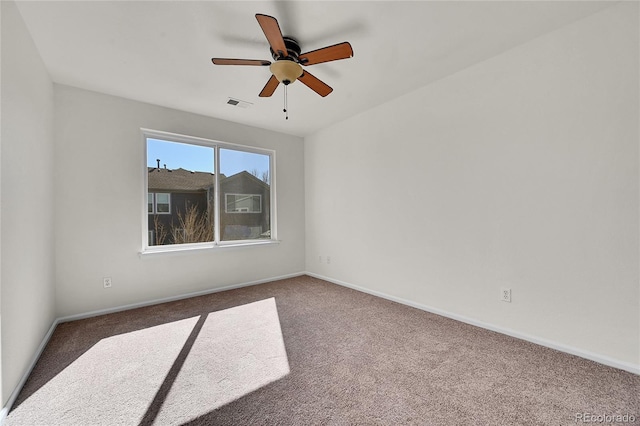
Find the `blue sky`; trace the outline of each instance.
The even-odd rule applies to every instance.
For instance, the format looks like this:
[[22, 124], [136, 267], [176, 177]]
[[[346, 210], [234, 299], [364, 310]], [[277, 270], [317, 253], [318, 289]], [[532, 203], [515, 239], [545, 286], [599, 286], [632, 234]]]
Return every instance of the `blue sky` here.
[[[147, 167], [157, 167], [156, 159], [160, 159], [160, 167], [164, 167], [165, 163], [168, 169], [182, 168], [191, 171], [214, 172], [214, 148], [187, 144], [163, 141], [149, 138], [147, 142]], [[258, 177], [262, 177], [262, 172], [269, 170], [269, 157], [265, 155], [225, 149], [220, 149], [220, 165], [221, 171], [225, 176], [230, 176], [244, 170], [251, 172], [254, 169], [258, 171]]]

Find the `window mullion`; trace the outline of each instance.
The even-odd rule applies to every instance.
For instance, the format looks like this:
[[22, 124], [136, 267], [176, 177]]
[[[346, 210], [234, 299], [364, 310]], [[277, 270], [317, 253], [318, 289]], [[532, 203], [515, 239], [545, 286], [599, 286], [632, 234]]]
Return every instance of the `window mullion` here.
[[221, 237], [220, 234], [220, 178], [220, 163], [219, 146], [216, 145], [214, 148], [214, 192], [214, 244], [219, 246]]

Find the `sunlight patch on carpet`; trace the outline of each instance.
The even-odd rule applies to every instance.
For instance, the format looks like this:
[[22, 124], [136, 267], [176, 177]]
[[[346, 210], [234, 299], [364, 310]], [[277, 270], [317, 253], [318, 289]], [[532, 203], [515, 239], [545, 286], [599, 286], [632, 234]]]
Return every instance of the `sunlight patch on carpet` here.
[[12, 411], [6, 420], [6, 426], [25, 425], [93, 425], [136, 424], [140, 421], [197, 322], [199, 317], [194, 317], [102, 339]]
[[158, 425], [177, 425], [200, 416], [220, 407], [287, 375], [290, 371], [275, 300], [271, 298], [209, 314], [182, 367], [154, 423]]

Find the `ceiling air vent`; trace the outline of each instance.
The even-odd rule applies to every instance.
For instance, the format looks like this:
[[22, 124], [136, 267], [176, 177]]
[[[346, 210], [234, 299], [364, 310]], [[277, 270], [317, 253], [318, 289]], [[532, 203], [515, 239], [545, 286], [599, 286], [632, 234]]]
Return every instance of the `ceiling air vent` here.
[[228, 98], [227, 104], [234, 106], [236, 106], [242, 108], [248, 108], [252, 105], [254, 105], [252, 103], [233, 98]]

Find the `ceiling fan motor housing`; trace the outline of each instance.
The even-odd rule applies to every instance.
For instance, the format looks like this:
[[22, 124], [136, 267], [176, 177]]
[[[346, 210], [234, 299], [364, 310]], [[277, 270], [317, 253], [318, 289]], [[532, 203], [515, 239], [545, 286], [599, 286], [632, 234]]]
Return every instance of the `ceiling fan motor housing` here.
[[301, 52], [300, 44], [294, 39], [285, 35], [283, 38], [287, 51], [288, 57], [282, 59], [278, 52], [274, 52], [274, 51], [271, 47], [270, 51], [274, 60], [285, 59], [289, 59], [295, 61], [293, 62], [298, 62], [298, 58]]

